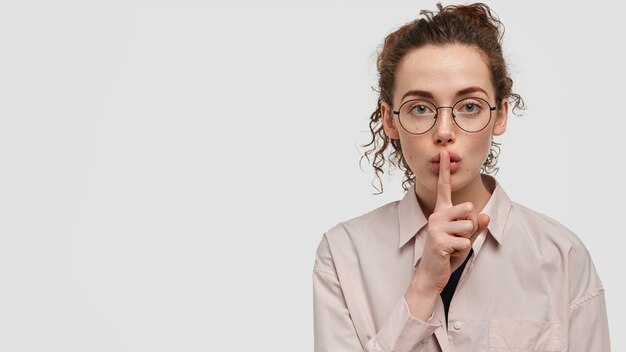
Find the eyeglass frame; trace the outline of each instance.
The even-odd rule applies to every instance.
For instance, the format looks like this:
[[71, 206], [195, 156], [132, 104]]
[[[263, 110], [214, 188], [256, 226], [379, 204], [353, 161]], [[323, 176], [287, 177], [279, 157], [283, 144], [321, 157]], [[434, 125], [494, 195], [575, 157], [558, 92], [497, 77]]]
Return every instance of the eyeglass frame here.
[[[460, 99], [451, 106], [438, 106], [434, 103], [430, 101], [423, 99], [411, 99], [406, 101], [400, 105], [398, 111], [392, 111], [394, 115], [398, 115], [398, 120], [403, 129], [408, 133], [414, 135], [421, 135], [426, 133], [430, 131], [436, 124], [439, 113], [439, 109], [444, 108], [450, 108], [453, 120], [456, 126], [465, 132], [470, 133], [477, 133], [485, 129], [489, 124], [491, 120], [492, 116], [492, 111], [496, 110], [497, 106], [492, 107], [486, 99], [478, 97], [468, 97]], [[458, 124], [456, 120], [456, 116], [454, 113], [454, 107], [459, 103], [463, 101], [469, 99], [476, 99], [484, 101], [489, 107], [489, 111], [490, 115], [489, 119], [484, 127], [476, 131], [468, 131], [463, 128]], [[400, 118], [400, 111], [404, 105], [413, 101], [423, 101], [428, 103], [435, 107], [435, 112], [434, 121], [431, 127], [427, 130], [423, 132], [419, 133], [414, 133], [409, 131], [404, 127]]]

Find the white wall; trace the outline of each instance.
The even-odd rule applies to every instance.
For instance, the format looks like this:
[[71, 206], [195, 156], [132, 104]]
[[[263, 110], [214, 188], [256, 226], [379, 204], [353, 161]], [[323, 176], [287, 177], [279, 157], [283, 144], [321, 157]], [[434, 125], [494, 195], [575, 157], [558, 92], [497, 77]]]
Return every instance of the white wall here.
[[[357, 145], [367, 140], [367, 120], [375, 104], [375, 49], [387, 33], [415, 17], [422, 8], [434, 9], [435, 1], [394, 2], [151, 2], [0, 3], [0, 351], [279, 351], [312, 350], [312, 320], [311, 273], [315, 249], [323, 233], [335, 224], [402, 196], [398, 175], [387, 182], [384, 196], [372, 196], [371, 174], [359, 170]], [[618, 267], [623, 267], [625, 175], [624, 152], [626, 55], [623, 43], [625, 2], [488, 2], [506, 24], [505, 45], [516, 88], [529, 106], [524, 117], [512, 117], [502, 143], [499, 180], [512, 199], [555, 218], [576, 232], [587, 246], [606, 287], [613, 351], [626, 351], [624, 287]]]

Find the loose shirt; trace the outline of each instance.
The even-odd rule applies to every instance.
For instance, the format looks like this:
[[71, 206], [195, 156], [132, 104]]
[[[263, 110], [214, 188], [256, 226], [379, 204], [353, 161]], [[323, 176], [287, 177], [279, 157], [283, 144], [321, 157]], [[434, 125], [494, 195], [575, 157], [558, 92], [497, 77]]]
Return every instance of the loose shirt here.
[[410, 314], [404, 295], [422, 255], [426, 238], [427, 219], [420, 208], [414, 189], [410, 189], [401, 201], [392, 202], [359, 217], [340, 223], [324, 234], [317, 250], [313, 273], [314, 305], [314, 340], [316, 352], [336, 351], [444, 351], [538, 351], [599, 352], [610, 351], [605, 299], [603, 287], [586, 247], [577, 236], [555, 220], [511, 201], [500, 185], [491, 176], [482, 175], [490, 185], [491, 197], [482, 211], [491, 217], [488, 228], [479, 235], [473, 244], [473, 252], [462, 273], [449, 308], [447, 328], [443, 304], [440, 296], [430, 320], [424, 322]]

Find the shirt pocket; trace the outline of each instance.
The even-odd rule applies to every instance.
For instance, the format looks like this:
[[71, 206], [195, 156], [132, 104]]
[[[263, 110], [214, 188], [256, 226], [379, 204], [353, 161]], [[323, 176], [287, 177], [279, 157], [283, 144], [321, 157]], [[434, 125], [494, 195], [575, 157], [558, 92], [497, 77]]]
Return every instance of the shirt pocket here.
[[557, 352], [561, 350], [560, 345], [560, 322], [508, 319], [489, 319], [489, 352], [520, 352], [524, 351], [539, 352]]

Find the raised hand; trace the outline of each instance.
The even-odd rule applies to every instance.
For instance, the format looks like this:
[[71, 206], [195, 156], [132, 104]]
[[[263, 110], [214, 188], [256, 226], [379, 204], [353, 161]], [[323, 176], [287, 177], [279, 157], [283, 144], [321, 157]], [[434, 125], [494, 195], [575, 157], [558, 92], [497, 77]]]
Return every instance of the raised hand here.
[[434, 301], [445, 287], [453, 271], [461, 265], [467, 257], [472, 245], [476, 238], [487, 226], [490, 219], [486, 214], [478, 214], [473, 204], [469, 202], [453, 205], [452, 200], [452, 189], [450, 177], [450, 159], [447, 151], [443, 151], [441, 155], [437, 191], [437, 199], [435, 209], [429, 217], [426, 232], [427, 236], [422, 257], [415, 272], [412, 284], [405, 296], [411, 309], [410, 299], [425, 299], [427, 303], [413, 304], [412, 313], [420, 313], [424, 317], [426, 305], [430, 306], [430, 302], [434, 307]]

